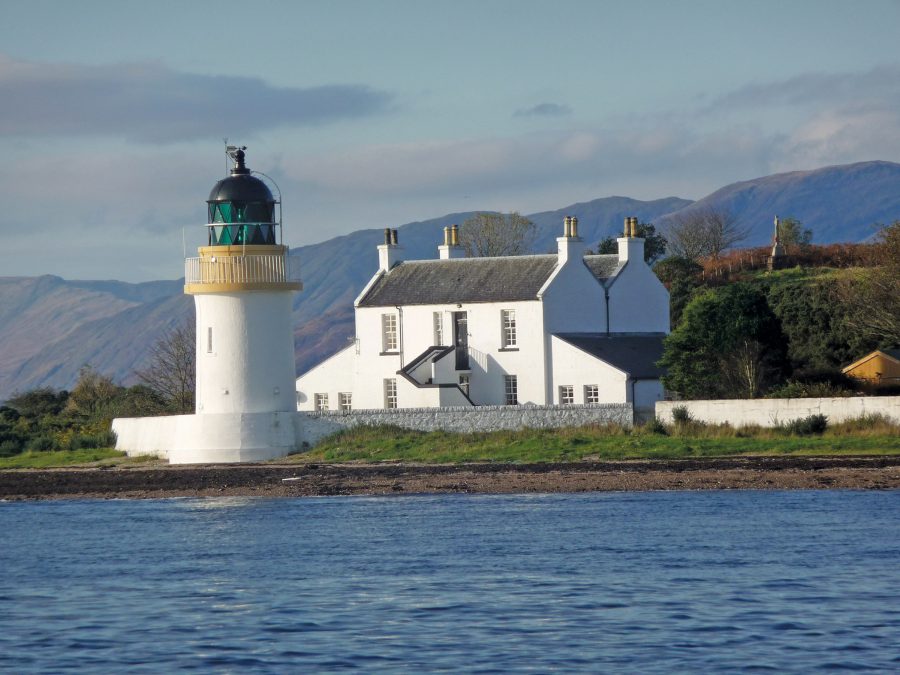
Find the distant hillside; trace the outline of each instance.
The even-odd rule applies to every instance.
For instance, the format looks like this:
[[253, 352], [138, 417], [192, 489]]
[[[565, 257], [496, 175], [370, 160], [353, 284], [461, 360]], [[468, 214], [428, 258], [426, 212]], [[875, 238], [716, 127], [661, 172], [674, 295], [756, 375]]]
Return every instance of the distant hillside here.
[[736, 216], [738, 226], [750, 228], [751, 236], [741, 245], [752, 246], [768, 244], [772, 238], [774, 216], [794, 217], [813, 230], [813, 243], [859, 242], [873, 236], [875, 223], [888, 224], [900, 218], [900, 164], [883, 161], [874, 161], [840, 166], [832, 166], [814, 170], [782, 173], [728, 185], [677, 212], [683, 214], [696, 209], [710, 208], [725, 211]]
[[[194, 317], [192, 300], [182, 294], [181, 280], [131, 284], [115, 281], [67, 281], [51, 275], [33, 278], [0, 278], [0, 402], [15, 392], [38, 386], [69, 388], [86, 362], [124, 383], [133, 382], [133, 372], [146, 365], [149, 346], [166, 330]], [[554, 251], [565, 214], [578, 216], [580, 235], [593, 247], [606, 236], [619, 234], [625, 216], [637, 216], [641, 221], [663, 224], [665, 215], [687, 211], [700, 205], [726, 209], [753, 230], [747, 245], [768, 243], [774, 215], [796, 217], [814, 230], [814, 242], [859, 241], [871, 236], [871, 223], [900, 219], [900, 165], [887, 162], [868, 163], [775, 175], [726, 186], [696, 203], [674, 197], [649, 202], [620, 197], [606, 197], [528, 216], [538, 225], [537, 252]], [[377, 268], [376, 246], [383, 238], [382, 230], [363, 230], [291, 251], [300, 258], [305, 290], [296, 296], [294, 309], [296, 360], [299, 373], [346, 345], [353, 333], [352, 301]], [[461, 212], [397, 227], [407, 259], [435, 258], [444, 226], [463, 222], [475, 212]]]

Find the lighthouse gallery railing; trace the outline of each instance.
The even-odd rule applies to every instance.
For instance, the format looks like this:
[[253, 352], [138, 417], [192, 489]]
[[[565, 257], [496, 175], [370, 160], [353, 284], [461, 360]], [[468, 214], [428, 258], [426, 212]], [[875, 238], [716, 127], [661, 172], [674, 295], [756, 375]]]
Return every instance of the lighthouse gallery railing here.
[[250, 283], [279, 283], [300, 281], [299, 259], [286, 255], [247, 255], [243, 256], [197, 257], [185, 259], [185, 284], [227, 284]]

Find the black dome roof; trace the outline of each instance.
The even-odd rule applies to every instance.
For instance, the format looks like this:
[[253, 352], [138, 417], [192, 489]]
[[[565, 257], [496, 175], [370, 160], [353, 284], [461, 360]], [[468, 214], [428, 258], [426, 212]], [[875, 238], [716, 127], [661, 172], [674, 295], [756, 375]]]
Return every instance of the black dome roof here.
[[272, 193], [263, 181], [251, 175], [249, 170], [244, 166], [244, 153], [241, 148], [234, 155], [236, 163], [231, 171], [231, 175], [217, 182], [211, 191], [207, 202], [259, 202], [276, 203]]

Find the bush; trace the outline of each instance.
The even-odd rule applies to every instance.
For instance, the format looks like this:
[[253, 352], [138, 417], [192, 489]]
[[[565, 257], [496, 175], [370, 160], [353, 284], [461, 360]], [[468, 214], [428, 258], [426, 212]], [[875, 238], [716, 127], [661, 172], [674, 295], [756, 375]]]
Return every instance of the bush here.
[[72, 436], [69, 442], [69, 450], [92, 449], [110, 447], [114, 447], [116, 441], [116, 437], [114, 433], [110, 431], [105, 431], [92, 434], [86, 433], [77, 433]]
[[644, 425], [643, 430], [648, 433], [660, 435], [668, 435], [668, 431], [663, 423], [659, 419], [655, 417]]
[[694, 420], [686, 406], [675, 406], [672, 411], [673, 422], [677, 425], [681, 425], [688, 424]]
[[51, 451], [59, 449], [56, 442], [52, 436], [46, 435], [40, 435], [31, 438], [27, 443], [26, 450], [37, 452], [42, 452]]
[[785, 384], [770, 391], [766, 397], [771, 398], [783, 399], [788, 398], [824, 398], [847, 397], [853, 396], [856, 392], [841, 387], [837, 387], [827, 382], [816, 382], [810, 383], [791, 380]]
[[10, 439], [0, 441], [0, 457], [10, 457], [19, 454], [23, 451], [24, 447], [23, 443], [21, 441]]
[[823, 433], [827, 426], [827, 416], [820, 414], [815, 414], [804, 418], [799, 418], [788, 422], [783, 426], [784, 430], [791, 434], [803, 436], [810, 435], [817, 435]]

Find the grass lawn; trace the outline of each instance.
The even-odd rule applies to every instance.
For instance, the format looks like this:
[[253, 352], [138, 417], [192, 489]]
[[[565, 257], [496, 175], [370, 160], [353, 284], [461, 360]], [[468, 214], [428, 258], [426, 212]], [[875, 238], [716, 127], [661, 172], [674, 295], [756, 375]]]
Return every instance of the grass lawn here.
[[887, 426], [858, 430], [836, 428], [814, 436], [796, 436], [773, 430], [742, 430], [694, 425], [668, 434], [655, 433], [639, 428], [633, 431], [603, 427], [589, 427], [553, 430], [524, 430], [468, 434], [441, 432], [418, 432], [389, 427], [369, 427], [353, 429], [331, 436], [309, 452], [290, 456], [287, 460], [301, 463], [328, 462], [370, 462], [401, 461], [423, 463], [498, 462], [545, 462], [618, 459], [666, 459], [770, 454], [829, 455], [863, 454], [868, 455], [900, 454], [900, 428]]
[[98, 461], [111, 459], [117, 464], [125, 457], [125, 453], [109, 448], [85, 449], [69, 451], [27, 452], [4, 458], [0, 458], [0, 469], [35, 468], [48, 468], [87, 464]]

